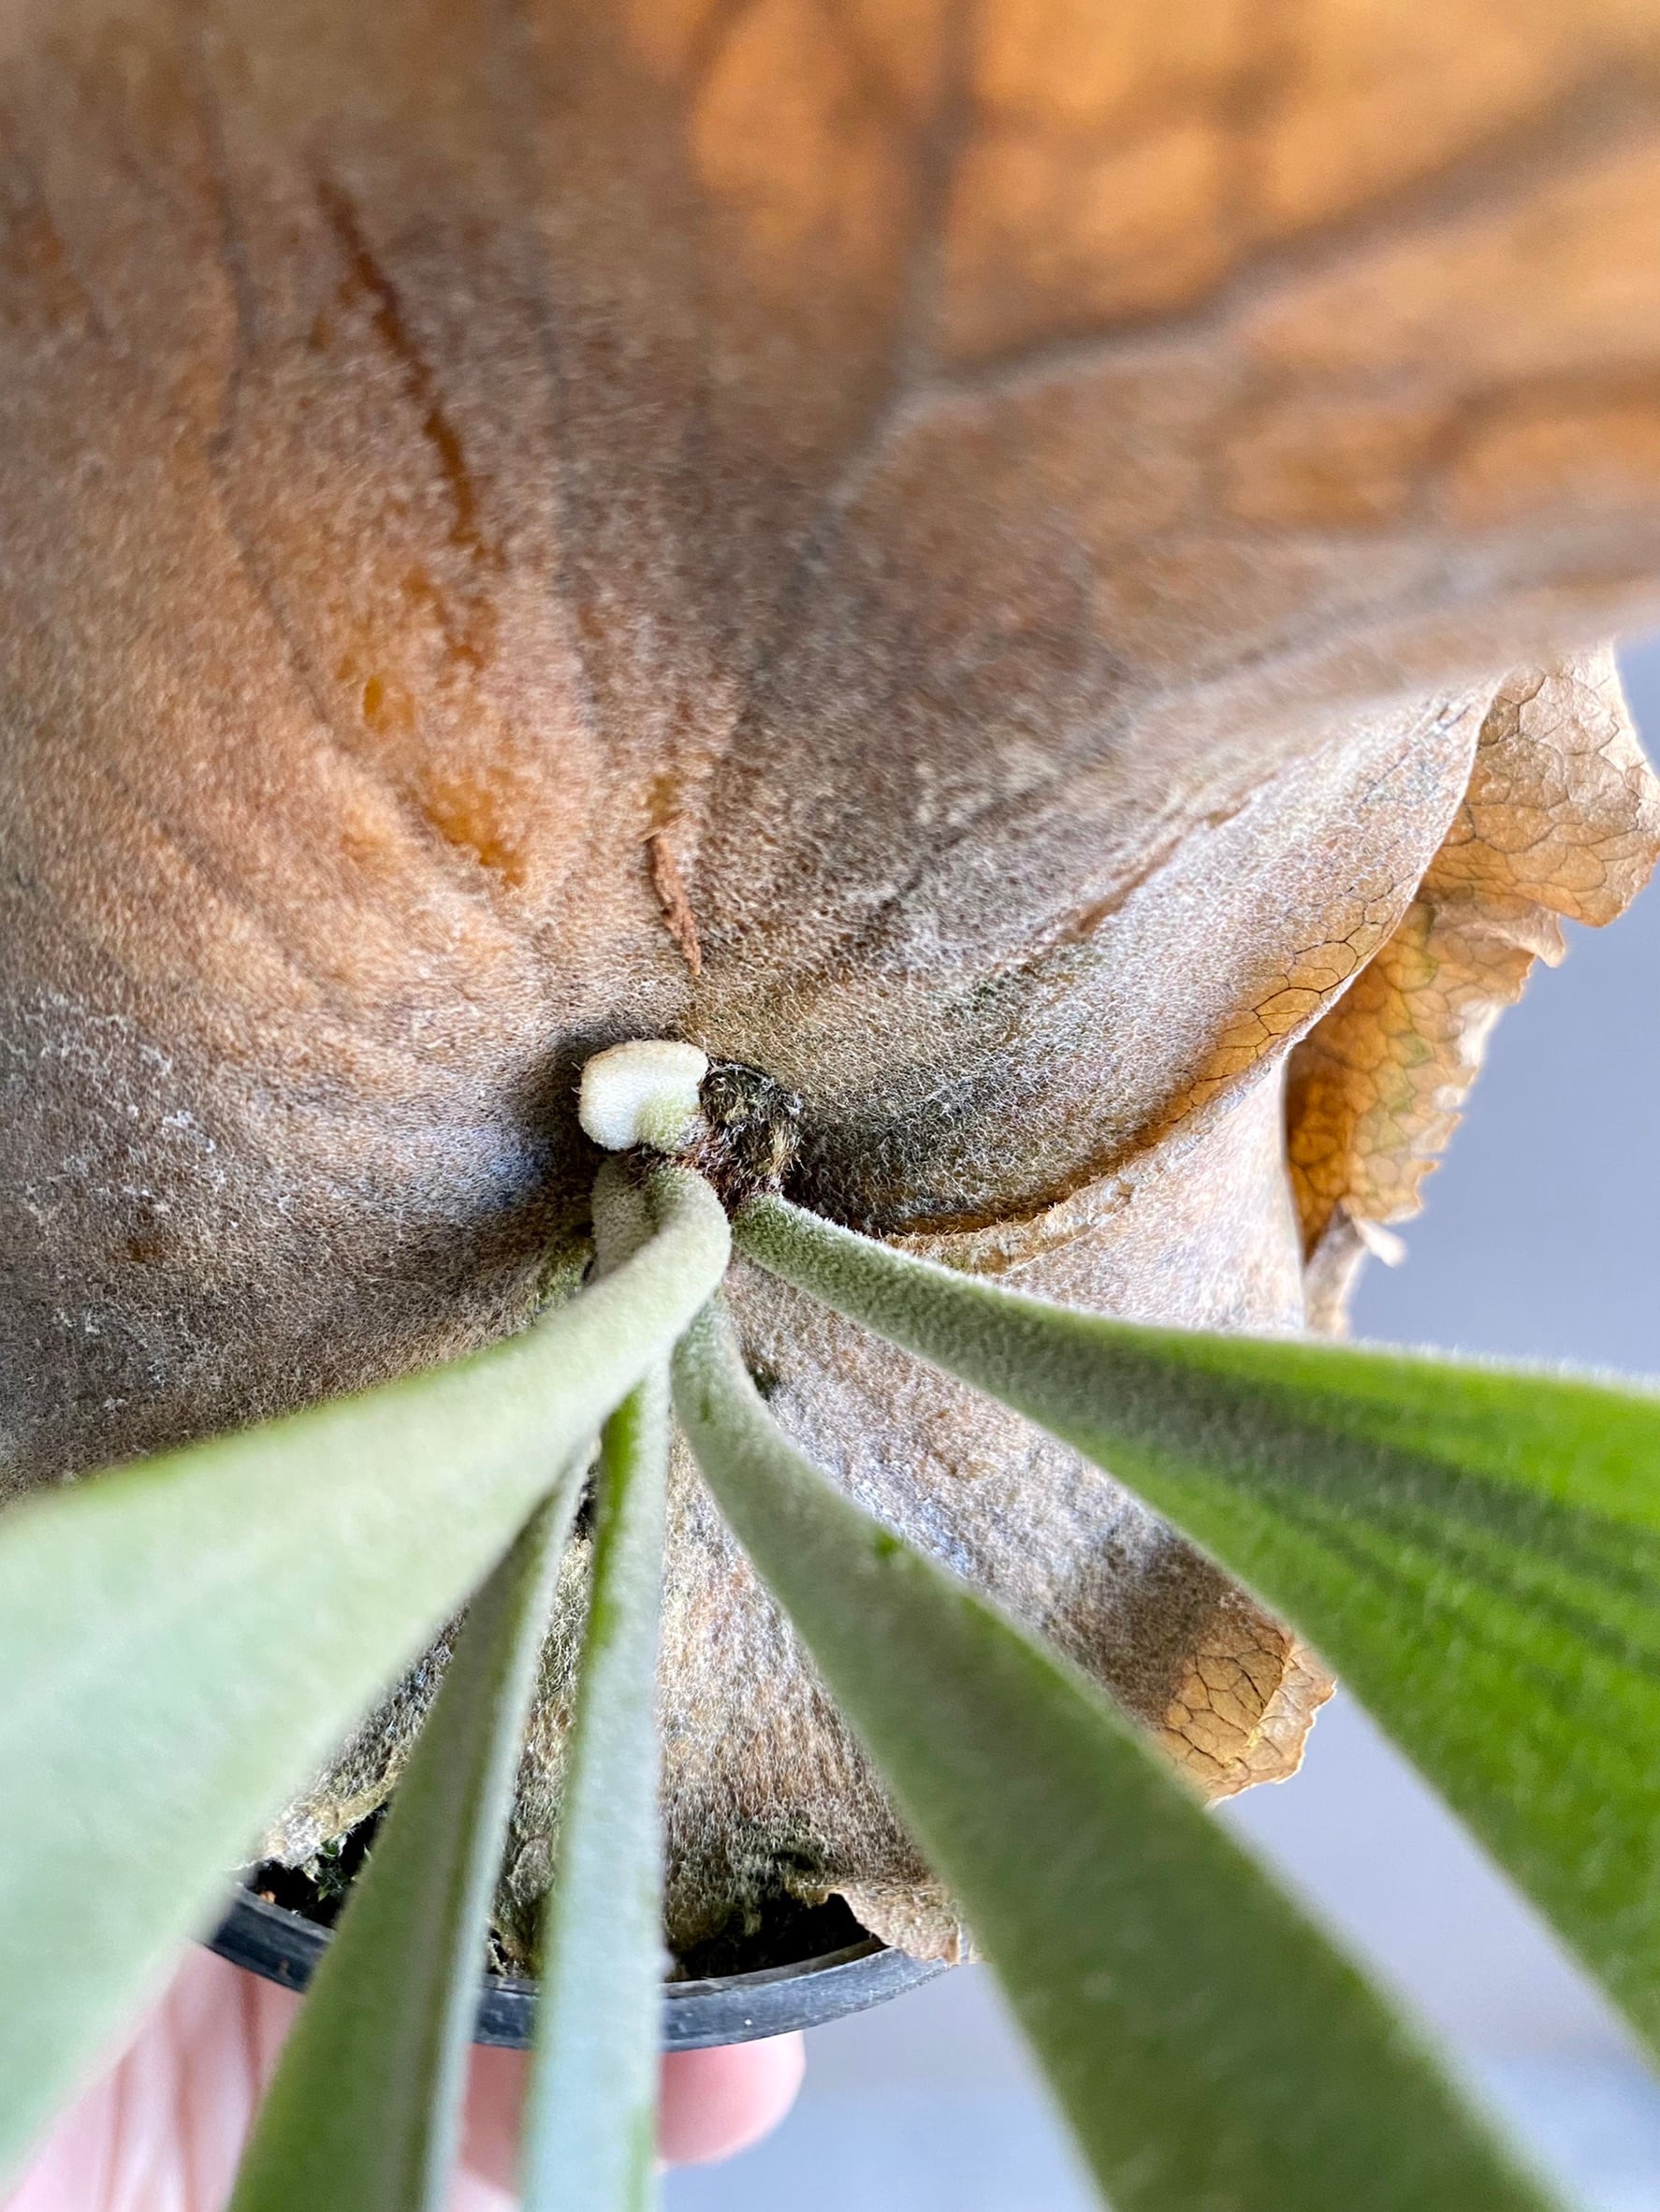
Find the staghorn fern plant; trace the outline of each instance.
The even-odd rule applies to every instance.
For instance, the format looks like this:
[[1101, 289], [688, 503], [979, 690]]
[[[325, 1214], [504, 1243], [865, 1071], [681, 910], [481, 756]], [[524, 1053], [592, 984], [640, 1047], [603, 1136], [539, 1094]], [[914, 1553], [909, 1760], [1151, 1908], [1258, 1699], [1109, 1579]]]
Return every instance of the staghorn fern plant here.
[[[1523, 2189], [1328, 1954], [1207, 1826], [1137, 1730], [1208, 1797], [1290, 1770], [1332, 1661], [1639, 2016], [1650, 2001], [1646, 1399], [1295, 1343], [1416, 1203], [1499, 1011], [1570, 921], [1612, 920], [1653, 860], [1660, 811], [1600, 639], [1653, 616], [1660, 568], [1660, 37], [1648, 6], [1246, 8], [1180, 0], [0, 0], [0, 1458], [8, 2157], [248, 1854], [313, 1866], [396, 1797], [252, 2157], [244, 2191], [299, 2204], [435, 2188], [480, 1933], [546, 1982], [531, 2184], [600, 2206], [642, 2180], [656, 1929], [683, 1959], [785, 1902], [828, 1897], [920, 1958], [987, 1950], [1119, 2203], [1483, 2202]], [[667, 1142], [669, 1167], [603, 1182], [572, 1100], [602, 1047], [679, 1040], [607, 1139]], [[701, 1315], [720, 1285], [765, 1417]], [[661, 1788], [642, 1710], [657, 1623]]]
[[1551, 2201], [1362, 1977], [1224, 1834], [1143, 1736], [1074, 1666], [856, 1505], [782, 1436], [752, 1384], [719, 1293], [732, 1244], [802, 1290], [1009, 1404], [1120, 1475], [1312, 1636], [1653, 2042], [1660, 2040], [1660, 1783], [1632, 1750], [1660, 1724], [1660, 1398], [1597, 1381], [1333, 1346], [1149, 1329], [1060, 1306], [917, 1259], [751, 1187], [727, 1211], [693, 1161], [720, 1145], [699, 1099], [723, 1095], [694, 1047], [647, 1042], [612, 1048], [583, 1071], [583, 1125], [619, 1154], [594, 1187], [595, 1279], [508, 1344], [421, 1376], [123, 1470], [13, 1509], [0, 1524], [0, 1665], [22, 1690], [0, 1721], [4, 2156], [13, 2161], [215, 1896], [230, 1860], [366, 1697], [473, 1591], [443, 1686], [281, 2064], [237, 2182], [235, 2212], [418, 2212], [441, 2203], [456, 2138], [461, 2071], [535, 1655], [594, 1432], [600, 1432], [593, 1579], [544, 1957], [523, 2179], [527, 2205], [623, 2212], [651, 2199], [661, 1900], [653, 1704], [670, 1395], [712, 1492], [877, 1763], [908, 1826], [997, 1972], [1104, 2196], [1121, 2210], [1524, 2212]]

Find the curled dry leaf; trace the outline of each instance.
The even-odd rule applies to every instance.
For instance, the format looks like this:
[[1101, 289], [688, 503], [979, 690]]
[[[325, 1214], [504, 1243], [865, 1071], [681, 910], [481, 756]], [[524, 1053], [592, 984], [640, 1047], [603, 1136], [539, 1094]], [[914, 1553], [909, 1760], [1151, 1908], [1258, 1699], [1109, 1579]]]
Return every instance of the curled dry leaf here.
[[1520, 997], [1536, 957], [1554, 965], [1565, 953], [1559, 917], [1600, 925], [1614, 919], [1647, 879], [1660, 847], [1660, 795], [1630, 724], [1612, 656], [1606, 651], [1514, 674], [1499, 688], [1483, 721], [1468, 790], [1448, 836], [1394, 934], [1341, 1001], [1292, 1053], [1288, 1084], [1289, 1157], [1310, 1269], [1310, 1320], [1340, 1328], [1343, 1296], [1378, 1226], [1406, 1220], [1421, 1207], [1420, 1186], [1451, 1135], [1499, 1011]]
[[[578, 1245], [594, 1157], [575, 1125], [576, 1070], [621, 1037], [685, 1037], [802, 1098], [794, 1197], [952, 1259], [1127, 1314], [1236, 1326], [1302, 1325], [1303, 1238], [1287, 1186], [1284, 1061], [1403, 924], [1462, 805], [1498, 668], [1600, 637], [1660, 606], [1660, 41], [1648, 10], [1588, 0], [1562, 20], [1457, 0], [1428, 22], [1318, 1], [1280, 23], [1226, 6], [654, 1], [10, 0], [0, 11], [0, 535], [6, 547], [0, 905], [7, 1098], [0, 1125], [0, 1413], [13, 1489], [389, 1375], [517, 1326]], [[995, 1411], [744, 1273], [735, 1302], [783, 1423], [878, 1509], [990, 1586], [1112, 1681], [1213, 1790], [1288, 1767], [1319, 1680], [1288, 1637], [1112, 1484]], [[663, 1681], [674, 1927], [687, 1940], [779, 1885], [846, 1889], [876, 1923], [943, 1944], [953, 1932], [792, 1642], [684, 1463], [675, 1471]], [[520, 1928], [553, 1814], [583, 1559], [568, 1562], [517, 1819], [503, 1925]], [[385, 1792], [427, 1691], [415, 1683], [293, 1811], [281, 1842], [299, 1855]]]

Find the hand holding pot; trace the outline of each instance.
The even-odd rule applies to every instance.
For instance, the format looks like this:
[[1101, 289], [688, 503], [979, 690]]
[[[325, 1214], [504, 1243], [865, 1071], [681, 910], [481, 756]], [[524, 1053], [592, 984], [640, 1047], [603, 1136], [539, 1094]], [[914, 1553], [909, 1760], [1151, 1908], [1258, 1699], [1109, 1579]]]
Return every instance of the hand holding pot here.
[[[299, 2002], [290, 1993], [203, 1952], [191, 1955], [164, 1999], [117, 2063], [61, 2120], [3, 2212], [218, 2212], [227, 2196], [241, 2145]], [[799, 2086], [804, 2061], [802, 2038], [789, 2035], [744, 2045], [672, 2054], [664, 2061], [660, 2129], [663, 2156], [670, 2163], [705, 2162], [731, 2155], [758, 2139], [784, 2117]], [[459, 2162], [449, 2212], [506, 2212], [517, 2201], [512, 2183], [527, 2058], [517, 2051], [480, 2048], [473, 2053]]]

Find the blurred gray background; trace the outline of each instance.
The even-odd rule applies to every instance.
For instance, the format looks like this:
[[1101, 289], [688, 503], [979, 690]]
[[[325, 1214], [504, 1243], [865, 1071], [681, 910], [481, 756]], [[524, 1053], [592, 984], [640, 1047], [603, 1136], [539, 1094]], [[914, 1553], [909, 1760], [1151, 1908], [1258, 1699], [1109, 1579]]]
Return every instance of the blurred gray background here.
[[[1660, 889], [1652, 886], [1622, 922], [1602, 932], [1570, 928], [1571, 954], [1561, 969], [1536, 969], [1524, 1002], [1503, 1017], [1464, 1124], [1407, 1237], [1406, 1264], [1370, 1270], [1355, 1306], [1357, 1335], [1660, 1373]], [[1599, 1998], [1407, 1768], [1341, 1694], [1319, 1716], [1302, 1773], [1288, 1784], [1250, 1792], [1223, 1812], [1434, 2030], [1592, 2212], [1655, 2212], [1660, 2205], [1660, 2096]], [[815, 2032], [802, 2103], [775, 2138], [730, 2164], [671, 2177], [666, 2212], [1085, 2212], [1090, 2202], [983, 1969], [963, 1969], [887, 2007]], [[1660, 639], [1624, 654], [1627, 691], [1652, 755], [1660, 761]]]

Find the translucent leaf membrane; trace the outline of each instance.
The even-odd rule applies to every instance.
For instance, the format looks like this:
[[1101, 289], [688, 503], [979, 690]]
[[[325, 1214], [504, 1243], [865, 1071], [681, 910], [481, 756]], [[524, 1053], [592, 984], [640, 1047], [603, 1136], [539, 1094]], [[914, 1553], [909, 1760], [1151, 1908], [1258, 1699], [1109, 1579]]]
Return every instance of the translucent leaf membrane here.
[[555, 1567], [570, 1527], [586, 1462], [577, 1459], [473, 1601], [435, 1703], [285, 2047], [238, 2176], [231, 2212], [439, 2212], [448, 2191], [497, 1869]]
[[794, 1451], [761, 1406], [722, 1318], [705, 1316], [676, 1355], [676, 1405], [716, 1498], [873, 1756], [927, 1860], [954, 1892], [1004, 1986], [1099, 2185], [1121, 2212], [1536, 2212], [1549, 2201], [1458, 2098], [1425, 2050], [1080, 1673], [860, 1509]]
[[1520, 997], [1536, 957], [1555, 965], [1565, 954], [1562, 920], [1600, 926], [1613, 921], [1644, 885], [1660, 847], [1660, 795], [1626, 709], [1612, 648], [1603, 648], [1514, 671], [1501, 683], [1483, 718], [1468, 786], [1445, 839], [1390, 939], [1289, 1055], [1285, 1123], [1289, 1168], [1310, 1264], [1310, 1316], [1341, 1334], [1346, 1288], [1379, 1226], [1407, 1219], [1420, 1209], [1420, 1186], [1450, 1137], [1485, 1055], [1496, 1015]]
[[755, 1201], [739, 1218], [739, 1243], [749, 1255], [846, 1314], [1027, 1414], [1132, 1487], [1305, 1633], [1591, 1966], [1651, 2042], [1660, 2045], [1660, 1396], [1598, 1380], [1347, 1346], [1143, 1328], [1054, 1305], [911, 1259], [775, 1201]]
[[227, 1876], [271, 1813], [494, 1564], [538, 1501], [716, 1287], [730, 1249], [726, 1218], [708, 1186], [682, 1171], [662, 1170], [649, 1189], [659, 1233], [627, 1265], [515, 1338], [462, 1361], [265, 1426], [164, 1456], [11, 1507], [0, 1519], [0, 2177], [163, 1975], [177, 1943], [210, 1919]]

